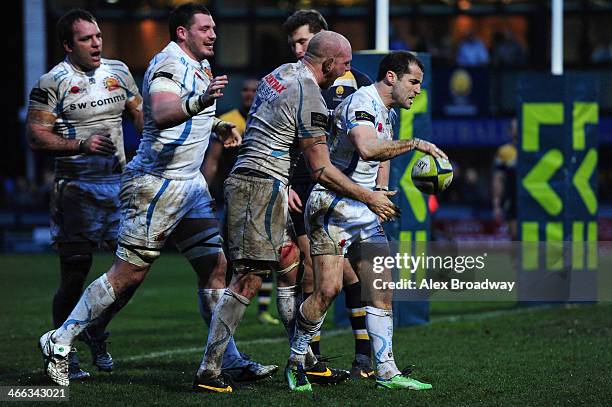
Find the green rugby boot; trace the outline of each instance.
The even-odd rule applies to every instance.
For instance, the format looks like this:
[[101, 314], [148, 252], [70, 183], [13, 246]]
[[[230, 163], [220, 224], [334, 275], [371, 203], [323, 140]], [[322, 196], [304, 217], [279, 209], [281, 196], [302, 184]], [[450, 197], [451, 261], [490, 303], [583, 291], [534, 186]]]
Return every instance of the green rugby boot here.
[[380, 389], [399, 389], [420, 390], [424, 390], [431, 389], [432, 385], [427, 383], [423, 383], [417, 380], [401, 374], [399, 374], [389, 379], [384, 379], [376, 378], [376, 387]]
[[290, 390], [298, 392], [311, 392], [312, 388], [301, 364], [295, 365], [288, 363], [285, 369], [285, 377], [289, 386]]

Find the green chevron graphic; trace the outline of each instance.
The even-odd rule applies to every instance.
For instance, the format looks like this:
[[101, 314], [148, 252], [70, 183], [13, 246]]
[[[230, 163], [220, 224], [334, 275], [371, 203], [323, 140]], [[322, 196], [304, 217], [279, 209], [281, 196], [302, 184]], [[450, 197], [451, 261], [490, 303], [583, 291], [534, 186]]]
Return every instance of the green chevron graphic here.
[[590, 214], [595, 215], [598, 204], [596, 196], [590, 185], [589, 180], [593, 174], [597, 165], [598, 156], [597, 151], [592, 147], [587, 153], [584, 159], [576, 171], [572, 179], [572, 182]]
[[523, 124], [522, 125], [522, 150], [528, 152], [536, 152], [540, 150], [540, 125], [559, 125], [563, 124], [563, 119], [564, 112], [562, 103], [524, 103], [522, 107]]
[[554, 216], [558, 215], [561, 211], [563, 207], [562, 201], [558, 194], [552, 189], [548, 183], [552, 177], [563, 164], [563, 155], [559, 149], [551, 149], [538, 161], [524, 178], [522, 183], [524, 187], [549, 215]]
[[599, 122], [598, 107], [598, 103], [586, 102], [575, 102], [573, 108], [572, 114], [573, 118], [572, 133], [573, 149], [579, 151], [585, 149], [585, 142], [586, 138], [585, 131], [585, 125], [588, 124], [594, 125]]
[[423, 153], [415, 152], [412, 157], [409, 163], [406, 167], [405, 171], [400, 180], [400, 184], [409, 203], [415, 217], [418, 222], [423, 222], [426, 220], [427, 212], [426, 202], [421, 192], [414, 186], [411, 175], [412, 168], [414, 164], [419, 158], [423, 156]]

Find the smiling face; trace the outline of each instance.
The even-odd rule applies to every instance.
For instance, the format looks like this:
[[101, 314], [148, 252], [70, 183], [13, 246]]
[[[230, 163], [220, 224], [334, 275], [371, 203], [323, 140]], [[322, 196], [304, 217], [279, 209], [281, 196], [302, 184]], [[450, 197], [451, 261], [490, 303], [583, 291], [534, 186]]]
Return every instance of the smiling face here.
[[[396, 78], [392, 91], [392, 104], [407, 109], [411, 108], [414, 98], [420, 93], [423, 79], [423, 73], [420, 67], [416, 64], [410, 64], [410, 72], [403, 74], [401, 78]], [[393, 73], [388, 73], [388, 75], [396, 75]]]
[[288, 40], [291, 50], [295, 57], [299, 60], [303, 58], [306, 52], [309, 43], [312, 38], [315, 34], [310, 31], [310, 26], [307, 24], [301, 26], [294, 31], [288, 36]]
[[101, 62], [102, 42], [102, 36], [99, 28], [96, 22], [90, 22], [80, 19], [74, 22], [72, 26], [72, 45], [65, 41], [64, 44], [64, 49], [73, 65], [83, 71], [90, 71], [99, 67]]
[[185, 51], [197, 61], [201, 61], [209, 57], [214, 56], [214, 52], [213, 47], [216, 40], [215, 25], [212, 16], [201, 13], [193, 14], [189, 27], [178, 27], [177, 32], [178, 39], [183, 41]]

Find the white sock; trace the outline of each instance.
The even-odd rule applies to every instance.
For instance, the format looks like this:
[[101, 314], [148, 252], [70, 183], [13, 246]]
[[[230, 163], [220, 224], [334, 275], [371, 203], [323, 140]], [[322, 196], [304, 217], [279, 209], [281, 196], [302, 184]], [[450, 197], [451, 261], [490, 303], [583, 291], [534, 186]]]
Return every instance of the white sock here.
[[303, 314], [303, 302], [299, 309], [296, 317], [295, 334], [291, 343], [291, 349], [290, 360], [295, 363], [300, 363], [304, 366], [306, 363], [306, 355], [310, 349], [309, 344], [314, 335], [320, 330], [325, 318], [326, 314], [323, 314], [319, 320], [313, 321], [308, 320]]
[[[202, 317], [208, 328], [210, 328], [211, 318], [212, 320], [212, 314], [219, 300], [221, 299], [225, 292], [225, 288], [220, 289], [198, 289], [198, 300], [199, 310]], [[230, 366], [238, 360], [242, 358], [236, 346], [233, 336], [232, 336], [227, 344], [226, 349], [223, 355], [222, 368], [225, 368]]]
[[276, 296], [278, 314], [286, 330], [289, 340], [290, 344], [295, 330], [295, 323], [296, 313], [301, 303], [300, 286], [296, 285], [286, 287], [277, 287], [277, 298]]
[[93, 282], [86, 288], [77, 304], [67, 319], [55, 332], [52, 336], [52, 340], [56, 343], [66, 345], [72, 345], [75, 339], [90, 323], [101, 315], [103, 311], [113, 304], [116, 298], [114, 291], [105, 273]]
[[365, 307], [366, 315], [366, 326], [372, 345], [376, 369], [378, 378], [389, 379], [396, 375], [401, 373], [395, 363], [392, 349], [393, 323], [392, 311], [368, 306]]
[[226, 348], [243, 316], [246, 308], [251, 303], [247, 298], [228, 289], [226, 289], [224, 294], [217, 304], [209, 331], [208, 340], [204, 356], [197, 373], [200, 377], [206, 370], [206, 377], [217, 377], [221, 372], [222, 359], [225, 352]]

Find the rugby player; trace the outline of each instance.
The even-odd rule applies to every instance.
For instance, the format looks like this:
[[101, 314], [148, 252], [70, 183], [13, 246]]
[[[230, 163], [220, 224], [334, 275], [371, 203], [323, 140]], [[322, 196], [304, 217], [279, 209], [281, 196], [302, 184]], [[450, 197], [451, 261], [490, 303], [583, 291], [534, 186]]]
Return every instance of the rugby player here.
[[[66, 55], [65, 59], [40, 78], [30, 93], [29, 109], [26, 124], [27, 139], [32, 150], [55, 156], [55, 176], [51, 199], [51, 236], [60, 256], [60, 285], [52, 300], [53, 327], [58, 328], [67, 317], [76, 304], [83, 290], [83, 286], [92, 264], [93, 251], [97, 246], [115, 249], [119, 219], [119, 205], [120, 177], [126, 163], [123, 144], [122, 115], [125, 111], [140, 134], [143, 126], [142, 99], [129, 69], [123, 62], [102, 58], [102, 35], [95, 18], [90, 12], [74, 8], [59, 19], [57, 25], [58, 37]], [[106, 349], [106, 327], [112, 316], [132, 295], [127, 291], [97, 322], [81, 333], [81, 337], [90, 347], [94, 364], [99, 370], [110, 372], [113, 368], [113, 359]], [[69, 352], [68, 367], [70, 379], [77, 380], [89, 377], [89, 373], [80, 368], [75, 347], [66, 347]]]
[[[122, 293], [140, 285], [169, 237], [192, 265], [198, 277], [198, 297], [201, 314], [206, 323], [210, 323], [212, 311], [224, 291], [226, 262], [222, 249], [213, 202], [200, 169], [211, 131], [215, 131], [224, 141], [226, 148], [240, 145], [241, 139], [233, 124], [214, 118], [216, 103], [228, 81], [226, 76], [213, 77], [207, 58], [214, 55], [213, 47], [216, 39], [215, 24], [209, 11], [202, 5], [187, 3], [174, 8], [169, 17], [170, 43], [152, 59], [145, 74], [143, 86], [144, 112], [144, 132], [136, 157], [128, 164], [122, 179], [120, 199], [122, 206], [117, 249], [114, 263], [108, 272], [90, 284], [66, 321], [56, 330], [45, 333], [39, 341], [46, 365], [46, 373], [56, 384], [69, 385], [67, 370], [67, 351], [78, 335], [116, 301]], [[228, 374], [235, 375], [237, 380], [256, 380], [268, 377], [279, 369], [276, 365], [263, 366], [252, 361], [238, 352], [232, 338], [228, 338], [229, 344], [223, 356], [223, 367]]]
[[[365, 307], [367, 331], [372, 342], [376, 374], [376, 386], [383, 388], [406, 388], [418, 390], [432, 388], [429, 384], [423, 383], [402, 374], [395, 364], [392, 349], [393, 324], [391, 299], [393, 292], [387, 289], [375, 291], [372, 284], [372, 257], [389, 255], [388, 243], [378, 215], [367, 206], [350, 196], [333, 190], [320, 181], [313, 189], [305, 207], [307, 232], [310, 240], [315, 274], [315, 291], [300, 307], [296, 320], [296, 334], [293, 339], [288, 365], [300, 367], [305, 363], [305, 355], [311, 338], [320, 328], [328, 308], [341, 288], [344, 256], [348, 254], [362, 282], [369, 304]], [[404, 140], [393, 140], [394, 107], [410, 108], [414, 99], [420, 92], [423, 79], [423, 65], [411, 52], [400, 51], [387, 54], [380, 63], [376, 83], [359, 89], [338, 106], [334, 113], [334, 125], [329, 144], [331, 163], [343, 171], [353, 182], [368, 190], [388, 190], [389, 159], [416, 149], [434, 156], [446, 158], [445, 154], [431, 143], [420, 139]], [[306, 391], [311, 389], [307, 382], [301, 382], [294, 390]], [[390, 269], [377, 277], [390, 282]]]

